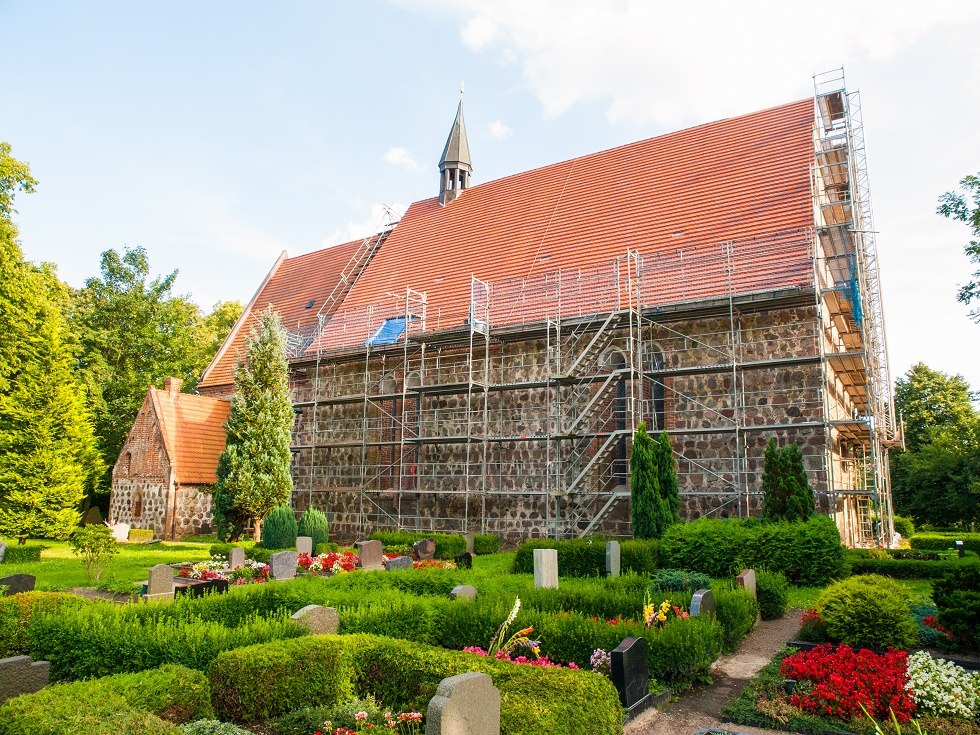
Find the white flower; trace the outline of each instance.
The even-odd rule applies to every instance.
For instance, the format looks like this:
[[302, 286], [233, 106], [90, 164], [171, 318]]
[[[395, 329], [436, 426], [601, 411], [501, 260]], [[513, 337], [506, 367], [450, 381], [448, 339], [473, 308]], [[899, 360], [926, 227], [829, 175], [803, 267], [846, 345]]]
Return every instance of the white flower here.
[[908, 658], [908, 682], [906, 686], [912, 693], [920, 712], [937, 716], [949, 716], [973, 718], [980, 712], [980, 674], [970, 672], [944, 659], [933, 659], [928, 652], [920, 651]]

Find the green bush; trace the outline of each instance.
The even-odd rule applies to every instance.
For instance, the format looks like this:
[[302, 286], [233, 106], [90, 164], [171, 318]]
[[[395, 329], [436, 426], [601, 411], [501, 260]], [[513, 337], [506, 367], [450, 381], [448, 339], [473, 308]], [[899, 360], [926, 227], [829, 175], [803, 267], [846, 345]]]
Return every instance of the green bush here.
[[251, 542], [228, 542], [226, 543], [215, 543], [210, 545], [209, 550], [209, 554], [212, 558], [217, 557], [227, 560], [228, 559], [232, 548], [238, 547], [244, 549], [247, 558], [254, 558], [252, 554], [255, 544]]
[[348, 699], [353, 693], [352, 683], [354, 672], [351, 661], [340, 636], [312, 636], [293, 640], [284, 640], [227, 651], [218, 656], [211, 665], [209, 673], [215, 705], [220, 717], [238, 722], [249, 722], [277, 717], [304, 706], [332, 704]]
[[[263, 544], [255, 544], [250, 549], [246, 549], [246, 556], [251, 559], [257, 562], [268, 564], [270, 561], [272, 554], [276, 553], [277, 549], [266, 548]], [[295, 539], [293, 543], [295, 544]]]
[[70, 536], [69, 543], [72, 553], [82, 558], [87, 574], [91, 580], [98, 581], [108, 566], [112, 556], [119, 553], [118, 545], [111, 532], [107, 526], [95, 524], [77, 528]]
[[344, 727], [353, 730], [357, 724], [356, 715], [362, 712], [367, 715], [365, 723], [373, 724], [382, 733], [384, 722], [382, 708], [373, 696], [356, 698], [330, 706], [306, 707], [294, 711], [276, 720], [274, 725], [275, 735], [308, 735], [321, 730], [325, 721], [330, 720], [335, 728]]
[[209, 687], [202, 673], [177, 666], [166, 666], [158, 669], [79, 682], [52, 685], [36, 693], [15, 698], [0, 706], [0, 735], [38, 735], [70, 733], [177, 733], [181, 732], [161, 720], [179, 723], [213, 716]]
[[894, 515], [893, 519], [895, 531], [907, 539], [911, 539], [915, 531], [913, 520], [909, 517]]
[[649, 646], [649, 668], [651, 675], [659, 681], [674, 682], [684, 682], [708, 675], [712, 664], [718, 658], [723, 646], [724, 631], [719, 621], [708, 615], [672, 621], [662, 630], [646, 636]]
[[131, 543], [146, 543], [153, 540], [154, 536], [154, 529], [145, 529], [131, 528], [128, 534], [127, 540]]
[[681, 569], [659, 569], [653, 575], [651, 581], [651, 591], [656, 592], [681, 591], [695, 592], [697, 589], [711, 588], [711, 579], [708, 575]]
[[784, 574], [780, 572], [769, 572], [765, 570], [756, 570], [756, 586], [759, 609], [763, 620], [769, 620], [783, 617], [787, 611], [789, 599], [788, 592], [788, 582]]
[[406, 531], [375, 531], [367, 537], [372, 540], [380, 540], [385, 547], [397, 548], [410, 547], [417, 541], [426, 538], [432, 539], [435, 543], [435, 558], [446, 560], [452, 560], [458, 555], [464, 552], [466, 548], [466, 541], [464, 536], [460, 534], [447, 534]]
[[317, 555], [321, 555], [329, 553], [337, 553], [339, 549], [339, 544], [332, 542], [327, 542], [325, 543], [316, 544], [314, 548], [314, 553]]
[[918, 631], [910, 610], [906, 589], [892, 579], [876, 575], [864, 575], [853, 577], [833, 584], [821, 593], [817, 606], [830, 637], [853, 647], [880, 649], [891, 647], [906, 649], [913, 647], [918, 642]]
[[307, 536], [311, 537], [314, 550], [318, 545], [327, 543], [329, 539], [329, 526], [327, 516], [322, 512], [315, 508], [309, 508], [301, 517], [298, 524], [298, 535]]
[[[939, 579], [955, 569], [962, 568], [980, 568], [980, 560], [971, 552], [969, 556], [944, 560], [929, 560], [910, 558], [891, 558], [891, 551], [888, 552], [887, 558], [876, 558], [869, 556], [866, 550], [849, 550], [846, 554], [846, 558], [853, 574], [877, 574], [898, 579]], [[912, 552], [916, 553], [929, 553], [927, 552]]]
[[[230, 723], [223, 722], [216, 720], [198, 720], [198, 721], [181, 725], [180, 730], [186, 735], [252, 735], [252, 731], [242, 728]], [[321, 721], [318, 725], [323, 725]]]
[[724, 631], [723, 647], [726, 652], [730, 652], [736, 649], [740, 640], [749, 633], [755, 624], [759, 614], [759, 606], [757, 600], [746, 590], [734, 587], [732, 583], [724, 583], [712, 587], [716, 603], [716, 616]]
[[633, 572], [639, 574], [653, 574], [658, 567], [658, 554], [659, 540], [655, 539], [645, 540], [628, 540], [621, 543], [621, 567], [624, 572]]
[[500, 549], [501, 541], [499, 536], [492, 534], [476, 534], [474, 538], [474, 553], [478, 555], [486, 555], [498, 553]]
[[533, 550], [542, 548], [557, 549], [559, 575], [573, 577], [601, 577], [605, 575], [605, 540], [598, 537], [564, 540], [539, 539], [527, 541], [520, 546], [515, 556], [513, 571], [518, 574], [533, 574], [534, 565], [533, 558]]
[[41, 552], [49, 547], [39, 544], [17, 545], [9, 544], [4, 556], [3, 564], [16, 564], [36, 562], [40, 561]]
[[933, 599], [938, 610], [938, 619], [941, 625], [950, 630], [957, 645], [962, 648], [976, 651], [980, 646], [980, 584], [980, 567], [958, 568], [933, 585]]
[[298, 530], [298, 526], [293, 508], [287, 504], [272, 509], [264, 520], [261, 527], [262, 546], [267, 549], [272, 550], [290, 549], [295, 547]]
[[0, 597], [0, 658], [29, 654], [31, 650], [28, 632], [33, 615], [40, 613], [56, 613], [61, 609], [88, 606], [91, 602], [80, 597], [66, 593], [33, 591], [26, 593], [21, 593], [6, 597]]
[[910, 540], [911, 549], [932, 550], [943, 551], [953, 549], [955, 540], [963, 540], [965, 549], [980, 554], [980, 533], [918, 533], [913, 535]]

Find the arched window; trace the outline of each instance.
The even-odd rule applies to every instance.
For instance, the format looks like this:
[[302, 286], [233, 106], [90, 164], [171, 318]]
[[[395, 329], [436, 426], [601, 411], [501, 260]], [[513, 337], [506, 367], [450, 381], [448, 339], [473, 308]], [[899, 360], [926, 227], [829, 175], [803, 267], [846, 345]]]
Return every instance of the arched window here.
[[662, 350], [656, 346], [652, 346], [648, 353], [647, 368], [649, 372], [650, 397], [650, 409], [649, 422], [653, 430], [660, 431], [666, 429], [665, 416], [665, 390], [664, 358]]
[[141, 518], [143, 507], [143, 496], [142, 491], [138, 490], [133, 495], [131, 510], [131, 515], [134, 520]]
[[132, 453], [127, 451], [124, 457], [123, 468], [124, 475], [128, 477], [132, 476]]

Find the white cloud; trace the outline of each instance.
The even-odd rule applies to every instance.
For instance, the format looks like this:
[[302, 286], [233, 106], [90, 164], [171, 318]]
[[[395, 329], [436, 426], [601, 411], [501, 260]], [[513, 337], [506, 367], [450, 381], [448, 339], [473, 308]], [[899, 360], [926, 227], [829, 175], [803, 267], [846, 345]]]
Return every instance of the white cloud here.
[[500, 120], [498, 119], [488, 126], [489, 133], [493, 138], [500, 139], [507, 137], [513, 132], [511, 128]]
[[411, 171], [416, 171], [421, 169], [420, 165], [415, 160], [409, 151], [403, 147], [391, 147], [386, 152], [383, 157], [386, 162], [397, 167], [401, 167]]
[[401, 203], [386, 205], [379, 203], [374, 203], [371, 207], [370, 214], [361, 220], [349, 221], [345, 226], [338, 228], [321, 241], [320, 247], [326, 247], [355, 240], [359, 238], [364, 238], [379, 231], [385, 225], [390, 222], [396, 221], [402, 217], [409, 206]]
[[477, 15], [470, 19], [461, 30], [461, 35], [464, 42], [471, 50], [480, 51], [498, 39], [500, 35], [499, 28], [493, 20], [484, 15]]

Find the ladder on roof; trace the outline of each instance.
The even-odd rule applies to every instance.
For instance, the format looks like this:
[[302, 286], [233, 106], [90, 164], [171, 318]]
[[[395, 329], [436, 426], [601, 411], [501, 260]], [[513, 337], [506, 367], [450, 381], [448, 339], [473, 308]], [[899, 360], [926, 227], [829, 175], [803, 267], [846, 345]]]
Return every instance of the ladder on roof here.
[[357, 250], [344, 267], [335, 286], [321, 306], [316, 316], [328, 318], [349, 292], [364, 266], [369, 261], [391, 233], [393, 226], [389, 226], [375, 234], [371, 234], [362, 241]]

